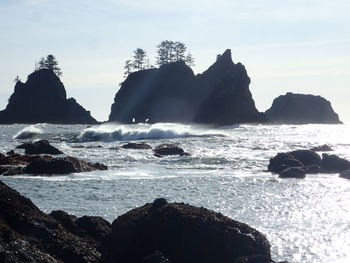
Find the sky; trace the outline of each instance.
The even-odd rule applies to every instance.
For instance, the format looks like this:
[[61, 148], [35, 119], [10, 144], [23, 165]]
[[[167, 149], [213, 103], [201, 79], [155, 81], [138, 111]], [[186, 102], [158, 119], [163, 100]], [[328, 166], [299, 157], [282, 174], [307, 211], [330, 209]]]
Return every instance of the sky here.
[[8, 98], [13, 93], [14, 79], [18, 75], [23, 82], [34, 69], [35, 63], [42, 57], [52, 53], [57, 59], [63, 74], [60, 80], [64, 83], [68, 97], [73, 97], [97, 119], [101, 121], [107, 120], [114, 97], [123, 79], [123, 69], [125, 61], [131, 58], [135, 48], [142, 48], [147, 51], [151, 63], [155, 63], [156, 47], [162, 40], [180, 41], [186, 44], [187, 48], [195, 58], [195, 65], [192, 69], [196, 74], [205, 71], [215, 60], [217, 55], [229, 48], [232, 52], [233, 62], [243, 62], [251, 79], [250, 89], [259, 111], [264, 111], [270, 107], [274, 98], [287, 92], [302, 93], [320, 95], [331, 101], [333, 107], [343, 121], [350, 123], [350, 109], [348, 100], [350, 96], [350, 0], [252, 0], [248, 1], [228, 0], [169, 0], [165, 1], [157, 0], [63, 0], [59, 1], [47, 0], [0, 0], [0, 111], [6, 107]]

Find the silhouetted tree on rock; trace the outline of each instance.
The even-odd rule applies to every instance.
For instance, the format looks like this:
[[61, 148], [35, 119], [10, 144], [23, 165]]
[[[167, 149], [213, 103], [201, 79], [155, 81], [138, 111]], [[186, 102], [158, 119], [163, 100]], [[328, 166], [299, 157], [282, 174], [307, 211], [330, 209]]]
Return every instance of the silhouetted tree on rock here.
[[133, 63], [133, 67], [134, 69], [141, 70], [145, 69], [146, 63], [146, 58], [147, 56], [146, 51], [140, 48], [137, 48], [134, 52]]
[[42, 57], [39, 62], [36, 63], [35, 71], [37, 71], [41, 69], [49, 69], [53, 70], [55, 74], [59, 77], [63, 75], [62, 74], [61, 70], [58, 66], [58, 63], [56, 59], [53, 55], [49, 54], [46, 58]]

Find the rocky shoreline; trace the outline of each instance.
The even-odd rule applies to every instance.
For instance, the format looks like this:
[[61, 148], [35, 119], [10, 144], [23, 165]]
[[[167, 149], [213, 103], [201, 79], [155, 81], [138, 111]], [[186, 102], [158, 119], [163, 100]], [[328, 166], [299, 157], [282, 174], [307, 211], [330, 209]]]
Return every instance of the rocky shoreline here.
[[257, 262], [266, 263], [273, 263], [270, 254], [270, 244], [263, 234], [245, 224], [233, 220], [221, 214], [204, 208], [200, 208], [181, 203], [169, 203], [163, 198], [157, 199], [153, 202], [132, 210], [114, 220], [112, 224], [100, 217], [89, 216], [77, 217], [62, 211], [56, 211], [46, 214], [39, 210], [30, 200], [0, 181], [0, 256], [3, 261], [8, 263], [17, 262], [128, 262], [160, 263], [169, 262], [175, 263], [204, 262], [240, 263], [244, 262], [251, 263]]

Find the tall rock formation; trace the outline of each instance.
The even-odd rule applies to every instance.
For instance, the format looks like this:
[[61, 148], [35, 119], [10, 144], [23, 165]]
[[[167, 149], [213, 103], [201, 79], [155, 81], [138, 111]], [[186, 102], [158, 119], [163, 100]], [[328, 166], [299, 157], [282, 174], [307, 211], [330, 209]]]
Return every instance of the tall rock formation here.
[[226, 50], [208, 70], [201, 74], [195, 76], [192, 70], [182, 61], [172, 63], [163, 65], [158, 69], [151, 69], [140, 71], [130, 74], [126, 80], [122, 83], [120, 90], [116, 94], [109, 118], [109, 121], [114, 121], [123, 123], [144, 122], [147, 120], [152, 123], [163, 122], [200, 123], [204, 124], [223, 125], [248, 122], [259, 122], [264, 120], [264, 115], [258, 112], [256, 108], [249, 89], [250, 80], [243, 65], [239, 63], [235, 64], [233, 63], [230, 50]]
[[282, 124], [307, 124], [311, 123], [320, 124], [339, 124], [343, 123], [340, 121], [337, 113], [335, 113], [329, 101], [320, 96], [301, 94], [294, 94], [289, 92], [285, 95], [282, 95], [273, 100], [272, 107], [265, 112], [269, 122], [277, 123]]
[[67, 99], [66, 92], [63, 84], [53, 71], [48, 69], [42, 69], [29, 75], [26, 84], [19, 81], [15, 84], [14, 92], [10, 98], [6, 109], [0, 112], [0, 123], [40, 123], [44, 122], [49, 123], [72, 124], [94, 124], [98, 122], [91, 116], [89, 111], [87, 111], [72, 98]]

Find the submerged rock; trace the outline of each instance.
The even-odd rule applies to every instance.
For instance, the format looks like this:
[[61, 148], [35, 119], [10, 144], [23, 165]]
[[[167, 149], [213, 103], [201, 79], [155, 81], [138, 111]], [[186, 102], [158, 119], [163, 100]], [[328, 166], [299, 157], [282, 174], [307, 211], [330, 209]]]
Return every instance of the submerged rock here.
[[315, 152], [311, 150], [297, 150], [292, 152], [282, 153], [278, 153], [277, 155], [270, 159], [268, 167], [269, 171], [280, 174], [280, 178], [295, 177], [301, 178], [305, 177], [305, 174], [328, 173], [338, 173], [350, 169], [350, 161], [347, 160], [336, 155], [322, 154], [322, 158]]
[[0, 155], [0, 174], [6, 175], [29, 174], [67, 174], [72, 173], [85, 172], [97, 170], [108, 170], [107, 166], [99, 163], [91, 163], [80, 160], [78, 158], [67, 156], [69, 157], [55, 158], [49, 155], [25, 155], [16, 154], [7, 156]]
[[199, 75], [195, 76], [192, 70], [182, 61], [166, 64], [161, 66], [157, 69], [150, 69], [131, 73], [122, 84], [118, 92], [116, 93], [109, 117], [109, 121], [114, 121], [123, 123], [144, 122], [154, 123], [159, 122], [199, 123], [212, 125], [228, 125], [237, 123], [252, 122], [260, 122], [265, 120], [264, 114], [258, 112], [249, 89], [250, 80], [244, 66], [240, 63], [233, 63], [230, 50], [226, 50], [209, 69]]
[[323, 145], [314, 147], [309, 150], [317, 152], [322, 152], [333, 151], [333, 149], [329, 146], [325, 144]]
[[41, 69], [30, 74], [26, 83], [19, 81], [15, 84], [14, 92], [10, 98], [6, 109], [0, 112], [0, 123], [49, 123], [72, 124], [84, 123], [89, 124], [97, 124], [97, 121], [91, 116], [89, 111], [87, 111], [72, 98], [67, 99], [65, 88], [60, 80], [52, 70], [48, 69]]
[[247, 225], [228, 218], [220, 214], [203, 208], [199, 208], [181, 203], [163, 203], [156, 210], [153, 204], [148, 204], [130, 211], [124, 215], [117, 218], [112, 224], [112, 231], [109, 249], [109, 253], [105, 259], [106, 262], [124, 262], [135, 263], [142, 262], [145, 257], [152, 254], [156, 251], [161, 251], [162, 255], [168, 260], [173, 263], [190, 263], [197, 262], [208, 263], [210, 262], [231, 263], [241, 256], [260, 254], [270, 258], [270, 246], [265, 236]]
[[153, 148], [149, 145], [145, 143], [127, 143], [123, 145], [122, 144], [121, 148], [126, 149], [151, 149]]
[[29, 174], [66, 174], [73, 173], [86, 172], [98, 170], [107, 170], [107, 166], [99, 163], [89, 163], [78, 159], [74, 157], [68, 157], [56, 158], [49, 159], [45, 158], [39, 159], [34, 161], [27, 165], [24, 171]]
[[338, 114], [335, 113], [332, 107], [330, 102], [320, 96], [309, 95], [301, 94], [295, 94], [290, 92], [285, 95], [280, 96], [274, 100], [272, 106], [265, 113], [269, 121], [274, 123], [293, 124], [306, 124], [310, 123], [331, 124], [339, 124], [343, 123], [339, 119]]
[[350, 179], [350, 169], [348, 170], [342, 171], [339, 176], [342, 178], [349, 179]]
[[268, 167], [268, 170], [275, 173], [279, 173], [281, 172], [285, 169], [291, 167], [300, 167], [305, 166], [291, 154], [289, 153], [278, 153], [276, 156], [270, 159]]
[[190, 154], [186, 152], [181, 148], [174, 144], [162, 144], [153, 149], [155, 156], [160, 157], [168, 155], [176, 155], [185, 156], [189, 156]]
[[350, 169], [350, 161], [347, 160], [336, 155], [334, 155], [324, 154], [326, 153], [322, 154], [322, 159], [321, 164], [322, 168], [330, 172], [336, 172], [334, 173], [342, 172], [346, 170]]
[[302, 168], [304, 167], [290, 167], [285, 169], [279, 174], [279, 178], [301, 178], [299, 179], [305, 178], [305, 169]]
[[25, 149], [25, 154], [49, 154], [54, 155], [63, 154], [63, 152], [58, 149], [50, 144], [47, 140], [40, 140], [33, 143], [31, 142], [24, 143], [16, 147], [17, 148], [21, 149]]

